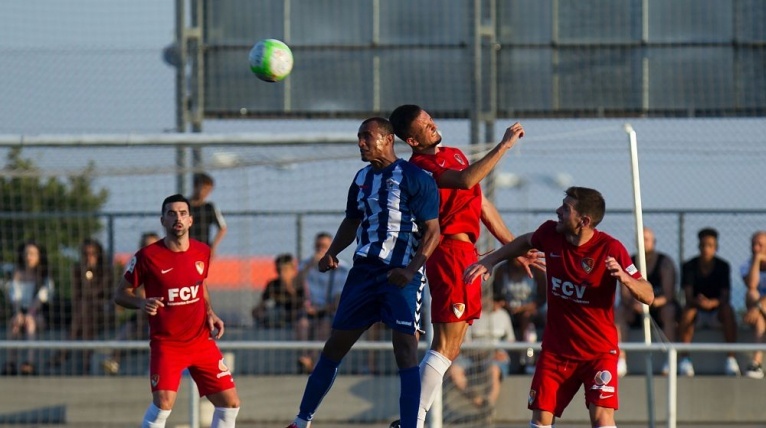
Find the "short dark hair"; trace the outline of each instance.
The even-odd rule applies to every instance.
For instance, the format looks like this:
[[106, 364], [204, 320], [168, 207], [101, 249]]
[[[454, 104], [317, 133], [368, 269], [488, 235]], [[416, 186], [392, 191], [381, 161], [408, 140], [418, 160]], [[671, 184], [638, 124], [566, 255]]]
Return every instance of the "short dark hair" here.
[[704, 238], [707, 237], [711, 237], [715, 239], [717, 242], [718, 238], [718, 233], [716, 229], [709, 227], [699, 230], [698, 234], [698, 238], [700, 241]]
[[287, 253], [283, 253], [276, 256], [274, 262], [275, 262], [275, 266], [278, 267], [286, 264], [290, 264], [294, 263], [294, 258], [291, 254]]
[[420, 106], [410, 104], [406, 104], [398, 107], [390, 114], [389, 119], [393, 127], [393, 130], [396, 136], [405, 142], [410, 136], [410, 128], [415, 119], [420, 115], [423, 110]]
[[334, 237], [330, 233], [325, 231], [321, 231], [316, 234], [315, 239], [316, 240], [323, 238], [328, 238], [332, 239]]
[[179, 202], [183, 202], [187, 204], [187, 207], [190, 211], [190, 204], [187, 198], [181, 194], [175, 194], [165, 198], [162, 204], [161, 211], [161, 215], [165, 214], [166, 205], [170, 203]]
[[576, 200], [574, 208], [578, 213], [591, 217], [592, 227], [595, 228], [603, 219], [606, 210], [605, 201], [601, 193], [594, 189], [589, 188], [572, 186], [565, 191], [566, 195]]
[[381, 117], [371, 117], [363, 121], [360, 126], [365, 125], [369, 123], [375, 123], [383, 134], [384, 136], [389, 135], [394, 135], [394, 129], [391, 123], [388, 119]]
[[203, 185], [207, 185], [214, 186], [214, 181], [212, 177], [206, 173], [202, 172], [193, 174], [193, 187], [197, 188]]

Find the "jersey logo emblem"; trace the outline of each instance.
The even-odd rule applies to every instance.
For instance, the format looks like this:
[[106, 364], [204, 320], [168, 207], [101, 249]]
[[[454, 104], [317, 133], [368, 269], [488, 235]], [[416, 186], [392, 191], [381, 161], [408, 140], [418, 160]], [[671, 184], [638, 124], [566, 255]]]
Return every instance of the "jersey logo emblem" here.
[[157, 374], [153, 374], [150, 379], [150, 380], [152, 387], [157, 387], [159, 380], [159, 375]]
[[454, 156], [456, 160], [460, 165], [464, 165], [466, 164], [465, 162], [460, 155], [456, 153]]
[[586, 273], [590, 273], [593, 269], [595, 263], [594, 259], [590, 258], [583, 258], [581, 261], [581, 266]]
[[437, 161], [438, 165], [443, 168], [444, 166], [445, 168], [445, 161], [442, 159], [441, 159]]
[[536, 396], [536, 391], [534, 390], [530, 390], [529, 392], [528, 401], [528, 405], [530, 406], [535, 402]]
[[606, 385], [610, 382], [612, 378], [612, 374], [607, 370], [604, 370], [597, 372], [594, 378], [594, 382], [596, 386]]
[[457, 303], [452, 305], [452, 309], [457, 318], [461, 318], [465, 310], [465, 304], [463, 303]]
[[204, 271], [205, 267], [205, 263], [201, 261], [196, 261], [195, 264], [196, 269], [200, 275], [202, 275]]
[[170, 269], [162, 269], [161, 272], [163, 274], [165, 274], [173, 270], [173, 268], [168, 268]]

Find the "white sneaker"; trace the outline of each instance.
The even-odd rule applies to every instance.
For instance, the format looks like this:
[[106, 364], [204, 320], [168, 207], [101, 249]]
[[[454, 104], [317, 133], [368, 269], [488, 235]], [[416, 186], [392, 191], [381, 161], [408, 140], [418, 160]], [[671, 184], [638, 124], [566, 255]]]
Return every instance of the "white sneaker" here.
[[693, 365], [691, 361], [687, 356], [679, 362], [678, 367], [678, 373], [679, 375], [691, 377], [694, 376], [694, 370]]
[[617, 372], [619, 378], [624, 377], [627, 373], [628, 372], [626, 360], [625, 358], [620, 358], [618, 359]]
[[736, 358], [729, 356], [731, 357], [727, 357], [725, 368], [725, 374], [728, 376], [740, 376], [741, 372]]

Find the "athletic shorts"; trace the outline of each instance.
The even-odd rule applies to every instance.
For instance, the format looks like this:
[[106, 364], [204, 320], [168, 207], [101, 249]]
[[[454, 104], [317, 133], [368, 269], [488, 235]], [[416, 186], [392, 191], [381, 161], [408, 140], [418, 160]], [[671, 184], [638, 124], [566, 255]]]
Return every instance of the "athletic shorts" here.
[[422, 274], [416, 274], [412, 281], [403, 287], [389, 283], [387, 274], [393, 268], [378, 259], [361, 258], [356, 260], [348, 275], [340, 297], [339, 304], [333, 321], [332, 328], [340, 330], [348, 330], [365, 329], [377, 322], [381, 321], [394, 330], [413, 335], [418, 331], [422, 332], [420, 325], [422, 302], [422, 294], [424, 287]]
[[183, 371], [187, 368], [191, 376], [198, 387], [200, 396], [205, 396], [236, 387], [232, 375], [225, 363], [222, 355], [214, 340], [199, 340], [192, 344], [181, 346], [152, 341], [150, 345], [150, 382], [152, 392], [164, 390], [178, 391]]
[[557, 417], [561, 417], [564, 411], [582, 384], [584, 387], [586, 409], [591, 404], [606, 408], [618, 409], [618, 380], [617, 371], [618, 355], [607, 354], [591, 360], [575, 360], [562, 357], [543, 350], [540, 354], [532, 381], [528, 399], [528, 407], [531, 411], [536, 409], [551, 412]]
[[426, 263], [426, 273], [431, 295], [431, 322], [436, 323], [452, 323], [464, 321], [470, 324], [481, 316], [482, 299], [481, 278], [477, 278], [472, 284], [464, 284], [463, 275], [466, 268], [472, 264], [478, 261], [478, 254], [473, 243], [446, 238], [443, 238]]

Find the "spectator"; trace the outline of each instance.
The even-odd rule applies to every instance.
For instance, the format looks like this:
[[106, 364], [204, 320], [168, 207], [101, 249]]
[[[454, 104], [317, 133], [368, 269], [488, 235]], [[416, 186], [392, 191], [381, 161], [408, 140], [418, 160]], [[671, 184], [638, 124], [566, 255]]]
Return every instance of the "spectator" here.
[[[35, 340], [37, 332], [43, 325], [41, 308], [53, 296], [54, 284], [49, 274], [46, 249], [33, 241], [28, 241], [18, 246], [16, 263], [10, 284], [9, 297], [13, 312], [8, 327], [8, 339], [13, 340], [19, 340], [23, 338], [27, 340]], [[3, 369], [2, 374], [7, 375], [14, 375], [18, 373], [25, 375], [36, 374], [33, 351], [29, 349], [26, 361], [17, 367], [17, 350], [11, 350], [9, 358]]]
[[[671, 257], [666, 254], [656, 251], [656, 238], [652, 229], [644, 228], [643, 234], [647, 280], [652, 284], [655, 298], [650, 307], [649, 312], [652, 319], [661, 327], [667, 341], [676, 342], [677, 322], [682, 308], [676, 297], [676, 271], [675, 264]], [[615, 318], [618, 326], [621, 339], [627, 338], [629, 328], [638, 328], [642, 326], [643, 314], [643, 304], [637, 301], [623, 288], [620, 303], [616, 309]], [[618, 375], [622, 378], [627, 372], [627, 364], [625, 358], [625, 353], [622, 349], [618, 366]], [[668, 373], [667, 361], [661, 370], [664, 375]], [[632, 259], [634, 264], [638, 265], [638, 256], [633, 254]]]
[[[149, 338], [149, 334], [147, 320], [145, 314], [137, 310], [130, 310], [126, 317], [120, 325], [116, 336], [116, 340], [145, 340]], [[107, 359], [101, 364], [106, 374], [115, 375], [119, 373], [121, 358], [121, 353], [118, 349], [112, 352], [111, 358]], [[141, 235], [138, 247], [139, 249], [157, 242], [160, 238], [158, 234], [154, 232], [146, 232]], [[145, 298], [143, 286], [136, 289], [136, 293], [140, 298]], [[125, 308], [119, 307], [118, 311]]]
[[[298, 274], [297, 282], [304, 290], [305, 299], [302, 311], [296, 324], [296, 337], [298, 341], [315, 340], [325, 341], [329, 336], [332, 321], [349, 269], [342, 261], [338, 268], [324, 273], [318, 271], [318, 262], [326, 253], [332, 242], [332, 234], [325, 232], [320, 232], [315, 236], [314, 251], [311, 257], [307, 258], [301, 263]], [[300, 372], [310, 373], [313, 368], [316, 352], [306, 352], [298, 358]]]
[[[744, 316], [744, 322], [754, 328], [755, 343], [762, 343], [766, 329], [766, 231], [761, 230], [753, 234], [751, 242], [752, 257], [741, 266], [740, 272], [747, 289], [745, 301], [747, 311]], [[763, 351], [756, 351], [753, 355], [751, 364], [746, 368], [746, 376], [751, 378], [760, 379], [764, 377], [762, 366]]]
[[[112, 326], [114, 313], [111, 295], [114, 279], [111, 264], [106, 256], [102, 245], [98, 240], [87, 238], [82, 241], [80, 248], [81, 259], [72, 268], [71, 276], [72, 280], [72, 320], [68, 336], [69, 340], [93, 340], [102, 335]], [[52, 362], [54, 366], [58, 366], [68, 359], [69, 353], [63, 350], [55, 355]], [[84, 373], [90, 373], [90, 361], [93, 351], [85, 351], [82, 368]]]
[[[496, 349], [489, 352], [482, 350], [463, 352], [450, 367], [447, 372], [455, 387], [469, 399], [473, 405], [479, 408], [494, 408], [500, 392], [502, 379], [509, 374], [510, 359], [506, 349]], [[505, 309], [505, 295], [495, 293], [491, 302], [485, 302], [485, 310], [480, 318], [475, 321], [467, 330], [466, 343], [475, 340], [501, 342], [515, 342], [515, 336], [511, 317]], [[489, 388], [479, 393], [469, 385], [467, 372], [479, 372], [483, 369], [489, 371]]]
[[291, 254], [279, 254], [274, 261], [278, 277], [269, 282], [263, 291], [260, 302], [253, 310], [253, 316], [257, 323], [267, 328], [292, 326], [304, 301], [304, 289], [298, 286], [297, 279], [297, 269], [294, 258]]
[[[521, 337], [524, 342], [533, 343], [538, 341], [537, 330], [544, 327], [545, 315], [545, 273], [538, 270], [533, 271], [534, 278], [529, 277], [523, 265], [516, 259], [511, 259], [496, 270], [493, 285], [494, 293], [504, 298], [504, 306], [511, 317], [517, 338]], [[534, 351], [531, 347], [521, 356], [520, 367], [525, 373], [530, 374], [534, 372]]]
[[[214, 188], [214, 181], [211, 176], [205, 173], [198, 173], [193, 175], [193, 193], [190, 199], [190, 211], [193, 223], [190, 229], [190, 237], [200, 241], [209, 245], [211, 249], [211, 254], [215, 255], [218, 247], [227, 232], [227, 226], [224, 218], [221, 213], [212, 202], [207, 200]], [[217, 230], [211, 241], [211, 227], [214, 225]]]
[[[723, 327], [724, 338], [727, 343], [735, 343], [737, 339], [737, 326], [733, 308], [730, 303], [730, 266], [728, 262], [716, 256], [718, 245], [718, 232], [711, 228], [703, 228], [698, 233], [700, 255], [691, 259], [683, 264], [681, 282], [685, 295], [686, 303], [682, 313], [679, 325], [679, 335], [682, 343], [691, 343], [695, 329], [695, 323], [711, 325], [716, 319]], [[682, 353], [679, 365], [679, 373], [688, 376], [694, 376], [693, 364], [687, 353]], [[741, 372], [733, 352], [729, 352], [725, 367], [725, 374], [737, 377]]]

